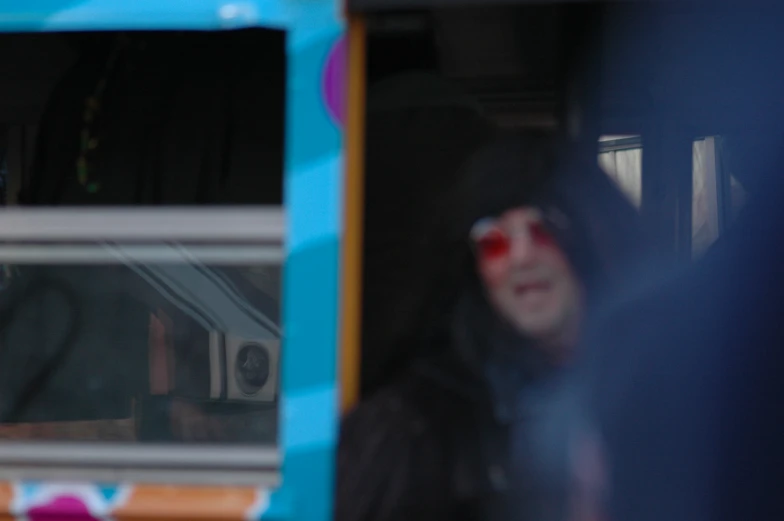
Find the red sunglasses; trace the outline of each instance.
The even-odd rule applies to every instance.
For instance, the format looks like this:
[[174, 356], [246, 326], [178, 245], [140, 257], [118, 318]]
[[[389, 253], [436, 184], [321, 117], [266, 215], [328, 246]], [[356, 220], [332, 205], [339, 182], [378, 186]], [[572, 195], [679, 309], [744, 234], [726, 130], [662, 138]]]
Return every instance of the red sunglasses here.
[[[477, 254], [481, 259], [490, 261], [504, 258], [510, 254], [513, 236], [498, 225], [495, 219], [485, 218], [477, 222], [472, 228], [470, 236]], [[528, 224], [528, 236], [535, 245], [542, 246], [553, 245], [555, 241], [551, 233], [542, 222], [536, 221]]]

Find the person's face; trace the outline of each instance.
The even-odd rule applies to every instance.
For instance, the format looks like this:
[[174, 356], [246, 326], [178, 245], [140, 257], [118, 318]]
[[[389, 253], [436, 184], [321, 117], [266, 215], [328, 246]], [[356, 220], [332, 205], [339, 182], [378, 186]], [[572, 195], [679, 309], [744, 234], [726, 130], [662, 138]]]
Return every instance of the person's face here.
[[478, 272], [483, 283], [489, 300], [498, 313], [521, 333], [532, 338], [544, 341], [573, 341], [570, 336], [576, 334], [582, 307], [582, 290], [569, 262], [547, 229], [537, 208], [521, 207], [506, 212], [498, 218], [482, 219], [473, 226], [470, 236], [475, 247]]

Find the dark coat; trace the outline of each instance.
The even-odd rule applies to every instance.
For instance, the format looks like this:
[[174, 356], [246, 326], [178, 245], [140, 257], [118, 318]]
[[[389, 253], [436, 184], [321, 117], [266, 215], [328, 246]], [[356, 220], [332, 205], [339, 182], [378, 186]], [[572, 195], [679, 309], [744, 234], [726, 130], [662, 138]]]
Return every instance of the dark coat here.
[[[492, 404], [485, 385], [448, 355], [417, 362], [393, 384], [387, 386], [348, 415], [343, 421], [338, 456], [338, 483], [335, 519], [339, 521], [467, 520], [505, 519], [508, 467], [507, 450], [509, 421]], [[512, 396], [506, 395], [506, 402], [513, 407]]]
[[[446, 223], [446, 230], [433, 235], [445, 249], [433, 248], [436, 278], [430, 281], [432, 293], [424, 295], [417, 312], [421, 325], [409, 335], [418, 350], [409, 360], [409, 367], [392, 382], [364, 400], [343, 422], [338, 460], [336, 521], [344, 521], [557, 519], [553, 506], [561, 502], [566, 486], [550, 468], [566, 465], [565, 452], [539, 457], [545, 431], [536, 425], [547, 418], [552, 391], [550, 382], [558, 373], [544, 355], [501, 323], [484, 300], [467, 243], [468, 230], [476, 218], [491, 215], [522, 204], [538, 204], [561, 209], [573, 224], [555, 236], [584, 280], [591, 277], [592, 287], [609, 285], [609, 272], [598, 269], [599, 265], [624, 264], [635, 248], [624, 251], [620, 240], [610, 232], [623, 227], [613, 224], [613, 218], [630, 227], [635, 213], [595, 167], [585, 167], [583, 178], [570, 176], [553, 183], [540, 178], [525, 179], [525, 174], [555, 174], [561, 167], [547, 159], [548, 138], [535, 137], [525, 142], [511, 137], [483, 149], [467, 164], [459, 199], [446, 199], [462, 214]], [[585, 188], [594, 190], [593, 207], [583, 201]]]

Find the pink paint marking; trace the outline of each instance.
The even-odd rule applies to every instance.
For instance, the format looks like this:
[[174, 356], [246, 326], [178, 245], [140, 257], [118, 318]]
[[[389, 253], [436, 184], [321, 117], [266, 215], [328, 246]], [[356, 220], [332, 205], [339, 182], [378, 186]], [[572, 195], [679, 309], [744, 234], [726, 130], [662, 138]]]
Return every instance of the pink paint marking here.
[[342, 128], [345, 124], [346, 108], [346, 77], [347, 43], [345, 37], [341, 37], [333, 46], [328, 55], [322, 76], [322, 97], [328, 113], [335, 123]]
[[91, 514], [88, 507], [82, 500], [75, 496], [61, 496], [55, 498], [48, 503], [36, 506], [28, 510], [27, 516], [30, 521], [101, 521]]

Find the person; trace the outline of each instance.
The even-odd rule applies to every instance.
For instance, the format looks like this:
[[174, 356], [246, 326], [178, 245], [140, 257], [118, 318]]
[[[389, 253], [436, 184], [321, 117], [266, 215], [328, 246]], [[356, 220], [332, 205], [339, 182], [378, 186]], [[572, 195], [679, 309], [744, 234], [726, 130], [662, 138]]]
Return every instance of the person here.
[[[546, 434], [534, 428], [542, 418], [553, 375], [569, 364], [588, 312], [611, 284], [613, 266], [631, 257], [633, 249], [610, 251], [598, 248], [592, 238], [604, 234], [602, 244], [622, 244], [607, 237], [613, 220], [631, 208], [615, 189], [593, 175], [599, 168], [557, 160], [557, 147], [552, 137], [533, 133], [503, 137], [481, 148], [464, 166], [458, 188], [436, 207], [437, 213], [431, 239], [434, 254], [425, 270], [430, 274], [430, 289], [416, 313], [420, 317], [416, 356], [397, 378], [368, 398], [344, 419], [339, 445], [336, 521], [542, 519], [557, 503], [564, 484], [550, 481], [551, 467], [567, 465], [564, 454], [541, 455], [537, 450]], [[588, 182], [611, 188], [598, 199], [608, 203], [611, 219], [588, 215], [582, 192]]]

